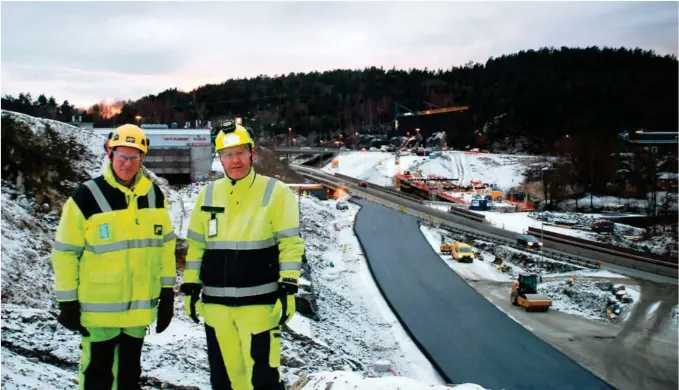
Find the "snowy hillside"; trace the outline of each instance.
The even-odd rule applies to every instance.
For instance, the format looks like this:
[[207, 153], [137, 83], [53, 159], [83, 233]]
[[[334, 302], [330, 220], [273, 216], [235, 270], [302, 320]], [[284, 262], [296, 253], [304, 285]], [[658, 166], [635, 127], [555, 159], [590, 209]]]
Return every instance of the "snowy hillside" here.
[[[60, 205], [70, 193], [56, 194], [50, 199], [43, 197], [39, 200], [25, 193], [26, 177], [19, 172], [17, 179], [11, 182], [6, 180], [8, 173], [3, 170], [2, 193], [2, 304], [11, 303], [25, 304], [31, 307], [45, 309], [52, 308], [54, 301], [52, 271], [49, 257], [58, 220], [60, 216]], [[35, 118], [24, 114], [2, 111], [3, 121], [10, 119], [20, 124], [26, 125], [33, 133], [33, 138], [40, 138], [44, 136], [46, 125], [55, 130], [65, 145], [72, 139], [84, 149], [83, 156], [70, 162], [76, 171], [84, 172], [88, 177], [98, 173], [104, 153], [102, 146], [104, 139], [88, 131], [53, 120]], [[67, 188], [74, 188], [77, 183], [65, 183]], [[30, 165], [38, 165], [38, 161], [31, 161]], [[5, 155], [3, 159], [12, 157]]]
[[[346, 211], [336, 210], [335, 201], [320, 201], [314, 198], [303, 198], [301, 202], [302, 232], [307, 244], [301, 298], [300, 312], [305, 312], [308, 318], [299, 313], [283, 332], [282, 374], [289, 386], [299, 379], [294, 389], [400, 389], [446, 388], [430, 364], [408, 337], [382, 298], [371, 277], [351, 228], [357, 205]], [[80, 352], [79, 337], [57, 324], [50, 253], [61, 205], [38, 201], [30, 194], [26, 195], [12, 183], [2, 181], [2, 389], [67, 389], [77, 387], [77, 370]], [[177, 297], [175, 307], [175, 316], [169, 328], [161, 334], [155, 334], [153, 325], [146, 338], [142, 357], [143, 389], [210, 389], [204, 329], [183, 315], [183, 297]], [[2, 112], [30, 126], [37, 137], [46, 122], [65, 136], [74, 147], [88, 151], [66, 162], [90, 176], [99, 174], [103, 159], [102, 137], [88, 135], [87, 131], [56, 122], [42, 120], [23, 115]], [[189, 217], [202, 182], [182, 187], [162, 186], [169, 200], [174, 227], [180, 237], [185, 237]], [[475, 385], [461, 385], [452, 387], [460, 390], [483, 389]], [[58, 197], [65, 198], [71, 192], [63, 192]]]
[[395, 165], [395, 155], [391, 153], [377, 152], [343, 152], [337, 158], [339, 167], [333, 168], [331, 163], [321, 169], [326, 172], [342, 174], [371, 182], [378, 185], [391, 185], [398, 167], [401, 172], [420, 170], [423, 175], [431, 174], [446, 178], [458, 179], [458, 185], [468, 185], [473, 180], [496, 185], [501, 189], [506, 190], [511, 187], [523, 184], [524, 179], [523, 175], [528, 165], [542, 161], [543, 157], [493, 154], [471, 154], [460, 151], [442, 152], [441, 156], [431, 159], [427, 157], [410, 155], [400, 156], [399, 166]]
[[3, 118], [10, 118], [18, 123], [28, 125], [36, 137], [42, 137], [45, 132], [45, 128], [48, 126], [55, 130], [66, 144], [72, 139], [79, 145], [84, 147], [88, 153], [83, 158], [72, 161], [72, 164], [75, 169], [86, 172], [91, 175], [97, 174], [100, 166], [101, 159], [104, 154], [103, 145], [105, 138], [98, 135], [89, 129], [83, 129], [61, 122], [53, 120], [33, 117], [25, 114], [2, 110], [2, 114]]

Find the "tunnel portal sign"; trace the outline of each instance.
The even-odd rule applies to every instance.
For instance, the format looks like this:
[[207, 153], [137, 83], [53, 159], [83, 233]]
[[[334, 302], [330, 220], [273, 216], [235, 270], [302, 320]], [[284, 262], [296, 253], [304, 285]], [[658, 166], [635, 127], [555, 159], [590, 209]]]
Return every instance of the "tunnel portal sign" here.
[[195, 135], [179, 134], [177, 135], [149, 135], [152, 147], [154, 146], [159, 147], [206, 147], [211, 146], [211, 142], [209, 134], [203, 135]]

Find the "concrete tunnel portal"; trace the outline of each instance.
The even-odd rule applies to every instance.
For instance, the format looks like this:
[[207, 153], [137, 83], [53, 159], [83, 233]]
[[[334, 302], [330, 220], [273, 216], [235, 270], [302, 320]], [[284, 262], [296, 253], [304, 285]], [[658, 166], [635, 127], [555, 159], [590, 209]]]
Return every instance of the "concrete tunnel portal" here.
[[[211, 142], [210, 129], [143, 129], [150, 142], [149, 151], [144, 161], [144, 166], [159, 176], [167, 179], [170, 184], [187, 184], [208, 179], [212, 167], [214, 147]], [[106, 138], [110, 132], [114, 131], [114, 128], [93, 129], [95, 133]]]

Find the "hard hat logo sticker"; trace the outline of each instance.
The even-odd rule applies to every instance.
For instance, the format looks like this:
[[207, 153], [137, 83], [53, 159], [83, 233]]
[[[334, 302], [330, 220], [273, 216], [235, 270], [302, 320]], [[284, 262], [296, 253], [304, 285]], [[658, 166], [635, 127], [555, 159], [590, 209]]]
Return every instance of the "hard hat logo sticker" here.
[[126, 142], [130, 142], [135, 143], [135, 137], [129, 136], [126, 137]]
[[223, 138], [223, 143], [225, 147], [229, 145], [231, 145], [238, 144], [240, 140], [237, 134], [233, 133], [230, 133]]

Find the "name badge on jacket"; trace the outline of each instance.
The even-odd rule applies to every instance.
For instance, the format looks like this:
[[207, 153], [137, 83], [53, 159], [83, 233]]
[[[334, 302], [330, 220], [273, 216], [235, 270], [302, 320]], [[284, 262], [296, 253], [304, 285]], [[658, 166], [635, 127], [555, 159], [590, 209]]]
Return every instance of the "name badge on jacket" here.
[[217, 219], [210, 219], [208, 222], [208, 237], [212, 238], [213, 237], [217, 236], [218, 229], [217, 228]]

